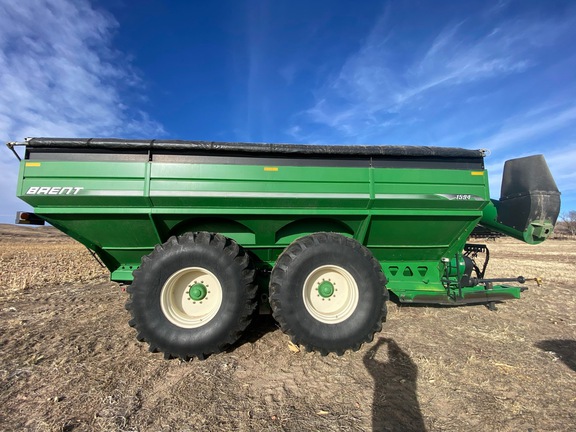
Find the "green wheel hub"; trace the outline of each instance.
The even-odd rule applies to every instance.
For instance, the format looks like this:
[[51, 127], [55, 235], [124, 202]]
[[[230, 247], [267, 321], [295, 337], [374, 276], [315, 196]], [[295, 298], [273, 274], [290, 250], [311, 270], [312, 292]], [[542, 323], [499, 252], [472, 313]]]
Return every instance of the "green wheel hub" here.
[[207, 289], [205, 285], [201, 283], [194, 283], [194, 284], [190, 286], [189, 295], [192, 300], [197, 301], [203, 300], [206, 296], [207, 294]]
[[320, 296], [324, 298], [328, 298], [332, 296], [334, 293], [334, 285], [329, 281], [322, 281], [318, 287], [318, 292]]

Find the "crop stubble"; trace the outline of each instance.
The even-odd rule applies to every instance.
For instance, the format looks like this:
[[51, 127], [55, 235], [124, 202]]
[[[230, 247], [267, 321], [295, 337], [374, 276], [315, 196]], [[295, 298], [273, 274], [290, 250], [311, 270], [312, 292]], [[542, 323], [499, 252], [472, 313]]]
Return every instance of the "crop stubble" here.
[[163, 360], [161, 355], [148, 353], [146, 345], [137, 342], [123, 306], [127, 296], [118, 285], [107, 281], [107, 275], [82, 246], [49, 228], [0, 227], [0, 430], [78, 431], [93, 430], [145, 431], [178, 430], [376, 430], [483, 431], [576, 430], [576, 331], [574, 317], [576, 298], [571, 282], [576, 272], [576, 241], [550, 241], [534, 247], [508, 239], [489, 243], [493, 259], [487, 276], [542, 276], [546, 282], [541, 288], [532, 284], [521, 300], [498, 304], [498, 312], [490, 312], [482, 305], [461, 307], [401, 306], [390, 304], [388, 320], [374, 342], [341, 357], [290, 351], [287, 338], [269, 317], [259, 317], [239, 343], [225, 353], [189, 363]]

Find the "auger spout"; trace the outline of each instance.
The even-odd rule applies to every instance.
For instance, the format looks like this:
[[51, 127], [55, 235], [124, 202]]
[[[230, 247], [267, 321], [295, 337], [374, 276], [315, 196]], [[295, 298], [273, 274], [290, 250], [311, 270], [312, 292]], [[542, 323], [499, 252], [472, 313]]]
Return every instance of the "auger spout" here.
[[501, 191], [501, 196], [499, 200], [493, 200], [485, 207], [480, 224], [484, 226], [530, 244], [539, 244], [552, 234], [556, 222], [560, 211], [560, 193], [552, 176], [543, 155], [532, 156], [509, 160], [505, 162]]

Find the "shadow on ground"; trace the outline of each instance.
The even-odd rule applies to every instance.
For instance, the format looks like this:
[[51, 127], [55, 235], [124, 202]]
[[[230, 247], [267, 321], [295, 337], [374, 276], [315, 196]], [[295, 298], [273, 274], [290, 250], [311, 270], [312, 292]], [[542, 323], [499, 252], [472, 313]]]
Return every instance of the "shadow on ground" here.
[[254, 343], [256, 342], [267, 334], [275, 331], [278, 329], [278, 325], [272, 316], [268, 314], [261, 314], [263, 315], [256, 314], [250, 324], [242, 334], [240, 338], [225, 351], [228, 352], [232, 352], [239, 347], [247, 343]]
[[[426, 431], [417, 396], [417, 380], [418, 372], [416, 364], [410, 358], [397, 344], [393, 339], [385, 338], [380, 338], [374, 346], [364, 355], [364, 362], [365, 366], [375, 381], [372, 415], [372, 431]], [[378, 352], [384, 345], [387, 350], [386, 356]], [[377, 356], [386, 360], [376, 360]]]
[[576, 340], [546, 340], [538, 342], [535, 346], [544, 351], [553, 353], [571, 369], [571, 370], [576, 371]]

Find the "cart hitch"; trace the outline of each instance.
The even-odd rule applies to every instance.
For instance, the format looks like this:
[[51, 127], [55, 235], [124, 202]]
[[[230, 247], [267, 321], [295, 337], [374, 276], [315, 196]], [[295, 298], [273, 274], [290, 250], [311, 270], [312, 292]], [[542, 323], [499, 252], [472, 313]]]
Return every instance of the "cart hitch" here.
[[[483, 279], [471, 278], [470, 281], [476, 284], [484, 284], [487, 291], [491, 290], [494, 282], [516, 282], [522, 284], [528, 281], [532, 281], [536, 282], [537, 286], [541, 286], [543, 281], [541, 277], [527, 278], [521, 276], [516, 277], [518, 278], [503, 278], [487, 279]], [[486, 305], [490, 311], [497, 311], [496, 303], [493, 301], [489, 301]], [[523, 292], [529, 289], [526, 287], [521, 287], [519, 291]]]
[[[470, 283], [474, 285], [483, 284], [487, 285], [499, 282], [516, 282], [522, 284], [524, 284], [529, 281], [533, 281], [536, 282], [537, 286], [541, 286], [543, 281], [541, 277], [527, 278], [523, 277], [525, 276], [519, 276], [515, 278], [498, 278], [486, 279], [470, 278]], [[527, 288], [523, 288], [522, 291], [527, 290]]]

